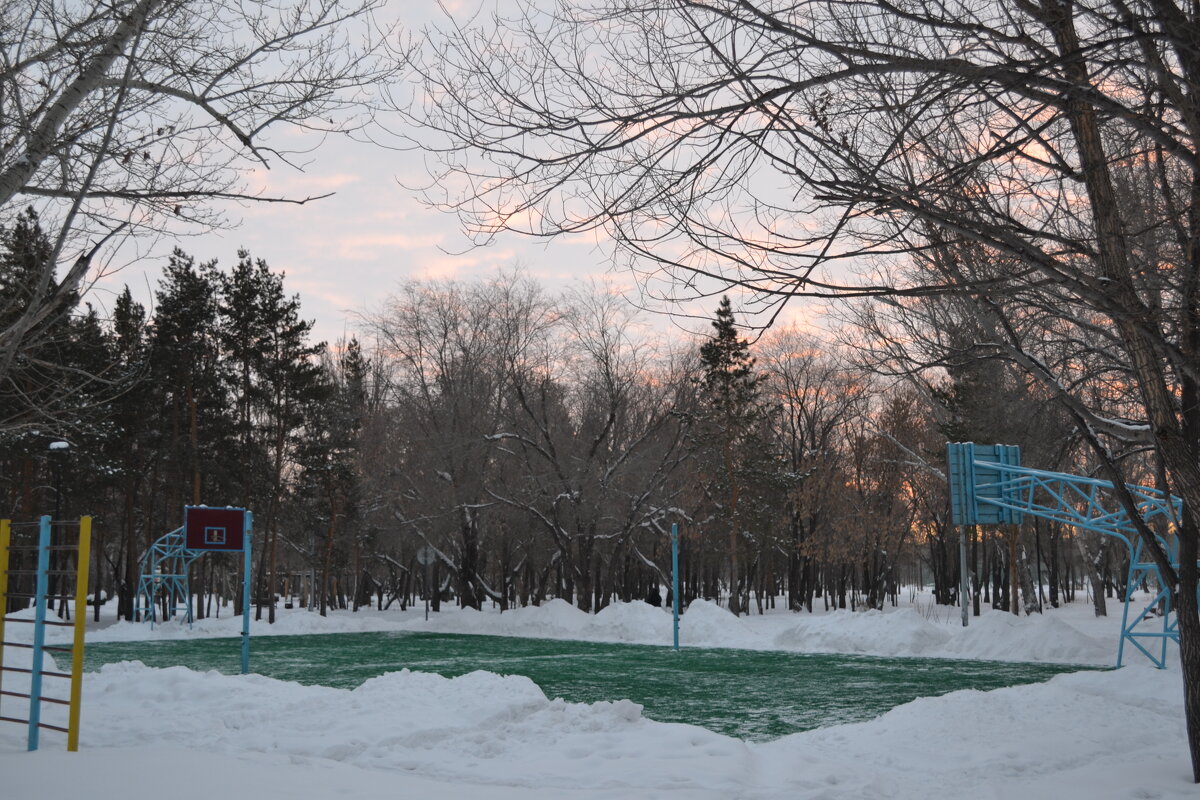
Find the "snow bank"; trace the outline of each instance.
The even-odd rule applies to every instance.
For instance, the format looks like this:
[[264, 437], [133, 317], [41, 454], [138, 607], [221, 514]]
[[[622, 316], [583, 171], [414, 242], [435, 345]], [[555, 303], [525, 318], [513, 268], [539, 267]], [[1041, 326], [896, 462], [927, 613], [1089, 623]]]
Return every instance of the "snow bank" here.
[[81, 755], [63, 754], [57, 733], [43, 736], [46, 752], [25, 756], [23, 729], [0, 725], [0, 772], [5, 800], [121, 799], [135, 773], [142, 787], [159, 775], [160, 787], [181, 798], [254, 796], [254, 786], [268, 789], [261, 797], [312, 800], [429, 796], [460, 797], [477, 791], [490, 797], [567, 798], [926, 798], [933, 786], [942, 797], [1075, 798], [1195, 797], [1186, 765], [1179, 673], [1141, 668], [1062, 675], [1044, 684], [987, 692], [965, 691], [902, 705], [872, 722], [818, 729], [762, 744], [747, 743], [688, 725], [655, 723], [642, 717], [640, 706], [628, 701], [576, 704], [549, 698], [527, 678], [476, 672], [454, 678], [404, 671], [379, 676], [352, 690], [302, 685], [256, 676], [230, 676], [125, 662], [86, 676]]
[[[819, 729], [756, 745], [694, 727], [650, 721], [628, 700], [579, 705], [549, 698], [527, 678], [478, 672], [454, 678], [404, 671], [379, 676], [352, 690], [307, 686], [255, 676], [229, 676], [126, 662], [85, 676], [81, 754], [63, 754], [61, 734], [43, 734], [44, 752], [27, 756], [23, 727], [0, 723], [0, 796], [7, 800], [124, 800], [133, 778], [185, 800], [222, 796], [316, 800], [395, 797], [598, 798], [862, 798], [988, 797], [1077, 799], [1195, 797], [1186, 755], [1179, 670], [1158, 671], [1137, 665], [1117, 671], [1063, 674], [1043, 684], [986, 692], [964, 691], [905, 704], [870, 722]], [[920, 603], [883, 612], [779, 613], [738, 618], [710, 602], [693, 603], [682, 620], [683, 645], [917, 656], [969, 657], [1107, 664], [1114, 658], [1119, 618], [1096, 619], [1081, 605], [1026, 619], [990, 611], [963, 630], [956, 615]], [[593, 616], [555, 601], [503, 613], [447, 610], [424, 622], [423, 611], [335, 613], [325, 618], [300, 610], [281, 611], [276, 626], [254, 625], [255, 636], [373, 630], [425, 630], [668, 644], [670, 612], [640, 603], [612, 606]], [[111, 624], [88, 633], [91, 641], [238, 635], [240, 618], [224, 617], [187, 626]], [[9, 665], [27, 664], [28, 650], [7, 649]], [[21, 675], [5, 678], [5, 689], [20, 689]]]
[[[710, 601], [694, 600], [681, 617], [681, 646], [715, 647], [907, 657], [960, 658], [1110, 666], [1115, 663], [1120, 616], [1095, 619], [1090, 606], [1082, 603], [1026, 617], [986, 609], [964, 629], [956, 609], [933, 606], [927, 597], [918, 596], [915, 602], [883, 611], [773, 612], [737, 617]], [[333, 611], [326, 617], [301, 609], [278, 609], [276, 623], [252, 622], [252, 637], [328, 633], [408, 631], [478, 634], [642, 644], [668, 644], [672, 641], [670, 608], [655, 608], [643, 602], [613, 603], [595, 615], [585, 613], [559, 598], [540, 605], [501, 612], [494, 608], [478, 611], [445, 605], [426, 622], [423, 607], [387, 610]], [[202, 620], [189, 627], [176, 621], [151, 627], [144, 623], [116, 622], [108, 617], [99, 627], [89, 622], [88, 641], [95, 642], [240, 636], [241, 618], [230, 615]], [[69, 642], [70, 629], [49, 629], [48, 641]], [[12, 636], [31, 636], [31, 626], [13, 626]]]
[[796, 622], [776, 635], [775, 644], [781, 649], [809, 652], [866, 654], [889, 656], [908, 656], [928, 653], [943, 647], [953, 637], [947, 628], [935, 625], [925, 620], [914, 610], [906, 609], [892, 613], [871, 611], [854, 614], [836, 614], [813, 618], [798, 618]]

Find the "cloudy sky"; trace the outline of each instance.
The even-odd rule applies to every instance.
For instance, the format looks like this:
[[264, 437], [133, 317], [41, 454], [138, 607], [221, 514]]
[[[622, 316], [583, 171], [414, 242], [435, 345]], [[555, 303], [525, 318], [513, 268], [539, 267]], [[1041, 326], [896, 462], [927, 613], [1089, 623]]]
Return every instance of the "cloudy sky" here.
[[[610, 249], [594, 237], [550, 242], [506, 234], [489, 247], [472, 247], [453, 216], [424, 206], [408, 187], [428, 183], [423, 154], [342, 139], [325, 141], [302, 171], [280, 164], [251, 175], [250, 186], [266, 194], [300, 197], [335, 193], [330, 197], [303, 205], [259, 204], [229, 210], [237, 225], [231, 229], [182, 238], [167, 236], [140, 254], [122, 253], [126, 266], [102, 279], [89, 299], [107, 309], [123, 285], [130, 284], [139, 300], [150, 301], [167, 254], [177, 245], [201, 260], [215, 259], [228, 268], [241, 247], [286, 273], [285, 288], [300, 295], [304, 317], [316, 320], [316, 337], [332, 342], [355, 330], [355, 314], [374, 308], [400, 283], [409, 279], [446, 278], [469, 280], [516, 267], [555, 290], [576, 281], [602, 280], [640, 304], [645, 303], [629, 271], [610, 269]], [[388, 10], [409, 32], [446, 20], [436, 0], [392, 0]], [[661, 317], [652, 323], [666, 330], [707, 330], [705, 320]], [[442, 6], [459, 18], [478, 8], [478, 0], [446, 0]], [[716, 308], [716, 298], [681, 311], [708, 316]], [[798, 319], [802, 312], [797, 304], [780, 318], [784, 321]]]

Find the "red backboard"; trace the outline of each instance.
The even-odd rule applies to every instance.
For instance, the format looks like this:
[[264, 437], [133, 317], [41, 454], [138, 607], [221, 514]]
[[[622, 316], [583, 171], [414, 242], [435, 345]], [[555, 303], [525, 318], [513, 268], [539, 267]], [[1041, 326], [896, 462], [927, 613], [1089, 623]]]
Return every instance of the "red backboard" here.
[[185, 547], [192, 550], [243, 551], [246, 510], [240, 508], [193, 506], [185, 506]]

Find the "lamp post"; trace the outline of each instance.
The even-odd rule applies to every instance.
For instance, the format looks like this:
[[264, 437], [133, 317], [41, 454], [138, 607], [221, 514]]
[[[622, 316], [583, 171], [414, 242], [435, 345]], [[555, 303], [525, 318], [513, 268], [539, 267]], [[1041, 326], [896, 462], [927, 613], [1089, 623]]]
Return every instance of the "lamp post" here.
[[48, 447], [53, 462], [55, 477], [55, 496], [53, 520], [51, 524], [51, 542], [55, 548], [52, 552], [52, 570], [50, 595], [61, 594], [62, 598], [58, 613], [60, 618], [65, 618], [69, 614], [65, 593], [60, 592], [63, 577], [60, 573], [62, 569], [61, 551], [56, 548], [63, 543], [57, 527], [61, 523], [62, 505], [62, 477], [63, 463], [70, 445], [65, 441], [52, 441]]
[[61, 517], [62, 483], [62, 473], [63, 461], [70, 446], [67, 441], [54, 441], [49, 444], [49, 450], [53, 457], [55, 476], [55, 496], [54, 519], [57, 523]]

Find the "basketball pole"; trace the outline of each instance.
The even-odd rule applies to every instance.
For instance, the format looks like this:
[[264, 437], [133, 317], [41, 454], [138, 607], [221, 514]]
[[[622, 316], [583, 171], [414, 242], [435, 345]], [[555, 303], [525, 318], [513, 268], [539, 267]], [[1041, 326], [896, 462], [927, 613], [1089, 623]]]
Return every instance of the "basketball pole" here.
[[961, 610], [961, 622], [963, 627], [969, 627], [969, 612], [968, 608], [970, 588], [970, 584], [968, 567], [966, 538], [968, 527], [965, 523], [958, 526], [959, 532], [959, 546], [960, 580], [959, 595]]
[[251, 544], [252, 512], [246, 510], [244, 518], [243, 559], [244, 564], [243, 577], [242, 609], [243, 613], [241, 653], [241, 672], [246, 675], [249, 671], [250, 615]]

